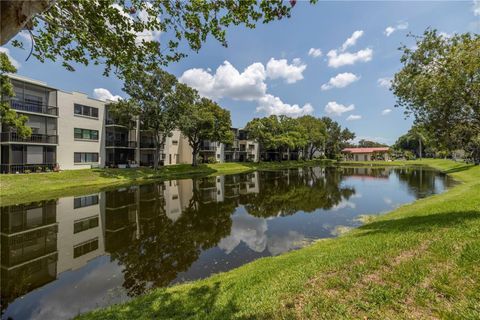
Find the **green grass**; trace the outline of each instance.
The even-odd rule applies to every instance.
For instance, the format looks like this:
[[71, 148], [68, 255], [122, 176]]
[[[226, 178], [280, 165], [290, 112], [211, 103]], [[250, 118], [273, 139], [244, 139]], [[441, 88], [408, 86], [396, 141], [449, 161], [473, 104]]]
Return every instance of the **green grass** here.
[[[310, 319], [480, 319], [480, 168], [442, 160], [416, 161], [415, 164], [428, 165], [448, 172], [456, 179], [463, 182], [443, 193], [401, 207], [388, 214], [372, 219], [366, 224], [338, 238], [319, 241], [305, 248], [275, 257], [263, 258], [228, 272], [215, 275], [207, 279], [156, 290], [127, 303], [81, 315], [81, 319]], [[398, 166], [407, 163], [393, 163]]]
[[279, 163], [229, 163], [201, 165], [195, 167], [185, 164], [160, 167], [159, 171], [147, 168], [131, 169], [96, 169], [70, 170], [61, 172], [0, 175], [0, 205], [9, 205], [17, 203], [30, 202], [53, 198], [91, 193], [135, 183], [141, 184], [156, 180], [164, 180], [188, 178], [199, 176], [232, 174], [257, 170], [263, 170], [328, 163], [328, 161], [312, 161], [306, 162], [287, 161]]

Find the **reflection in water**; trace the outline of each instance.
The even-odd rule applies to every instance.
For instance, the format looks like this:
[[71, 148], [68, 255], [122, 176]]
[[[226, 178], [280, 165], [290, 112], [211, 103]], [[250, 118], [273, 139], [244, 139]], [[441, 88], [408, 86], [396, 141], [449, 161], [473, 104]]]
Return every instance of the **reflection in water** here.
[[68, 318], [96, 307], [108, 305], [145, 292], [151, 288], [166, 286], [175, 282], [205, 277], [212, 273], [227, 270], [262, 256], [275, 255], [297, 248], [309, 240], [337, 235], [359, 224], [354, 218], [360, 214], [384, 212], [399, 204], [442, 191], [445, 186], [445, 177], [429, 170], [420, 169], [336, 168], [315, 167], [286, 170], [153, 183], [77, 197], [69, 197], [1, 208], [1, 299], [2, 317], [25, 318]]

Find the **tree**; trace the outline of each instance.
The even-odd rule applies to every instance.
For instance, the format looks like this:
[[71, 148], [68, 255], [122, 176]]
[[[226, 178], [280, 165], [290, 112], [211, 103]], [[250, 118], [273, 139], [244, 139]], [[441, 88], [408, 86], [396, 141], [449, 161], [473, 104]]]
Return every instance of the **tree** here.
[[[185, 49], [198, 51], [210, 35], [227, 47], [226, 28], [232, 25], [244, 25], [249, 28], [254, 28], [257, 22], [266, 23], [288, 17], [295, 2], [286, 3], [282, 0], [263, 0], [258, 3], [254, 0], [240, 1], [221, 0], [215, 1], [147, 0], [104, 0], [100, 1], [82, 0], [42, 0], [36, 1], [24, 0], [3, 0], [1, 6], [0, 45], [4, 45], [23, 29], [29, 30], [32, 40], [32, 55], [41, 61], [61, 59], [64, 66], [70, 70], [74, 70], [73, 63], [105, 65], [105, 74], [109, 73], [112, 69], [122, 75], [141, 65], [165, 65], [186, 56]], [[24, 43], [17, 39], [12, 44], [17, 47], [23, 47]]]
[[[258, 141], [263, 148], [267, 150], [280, 150], [280, 152], [287, 151], [290, 157], [290, 150], [297, 149], [305, 147], [308, 142], [307, 139], [307, 131], [298, 120], [282, 115], [281, 116], [271, 115], [272, 116], [261, 118], [255, 118], [249, 122], [247, 124], [245, 128], [249, 133], [249, 137]], [[279, 159], [281, 162], [282, 158], [280, 155]]]
[[320, 120], [322, 120], [326, 127], [327, 138], [325, 144], [325, 153], [328, 159], [334, 159], [338, 157], [341, 151], [346, 145], [347, 143], [355, 138], [355, 134], [346, 128], [342, 130], [341, 126], [335, 121], [328, 117], [324, 117]]
[[[480, 130], [480, 35], [467, 33], [453, 36], [448, 38], [438, 34], [436, 30], [426, 30], [422, 36], [416, 37], [416, 49], [412, 49], [406, 46], [401, 47], [403, 54], [401, 60], [403, 67], [395, 76], [391, 88], [397, 99], [396, 107], [404, 107], [407, 115], [413, 114], [417, 123], [423, 126], [434, 139], [435, 146], [443, 150], [451, 151], [462, 148], [467, 145], [469, 141], [473, 141]], [[476, 162], [480, 162], [479, 158], [472, 154]]]
[[409, 151], [415, 154], [420, 158], [425, 154], [424, 150], [432, 150], [431, 143], [432, 139], [429, 138], [427, 130], [423, 126], [419, 125], [414, 125], [406, 134], [399, 137], [393, 147], [397, 150]]
[[361, 139], [358, 143], [358, 146], [361, 147], [387, 147], [387, 145], [385, 144], [379, 143], [374, 141], [370, 141], [365, 139]]
[[16, 73], [16, 68], [11, 63], [6, 53], [0, 52], [0, 97], [1, 95], [0, 104], [0, 118], [1, 124], [4, 124], [11, 128], [16, 130], [17, 134], [21, 137], [29, 137], [33, 131], [26, 124], [29, 118], [23, 115], [18, 115], [10, 106], [10, 99], [15, 96], [13, 86], [7, 74], [10, 73]]
[[195, 91], [196, 98], [193, 103], [186, 103], [182, 106], [182, 110], [179, 123], [179, 127], [182, 132], [187, 138], [192, 149], [192, 157], [193, 155], [192, 165], [196, 166], [201, 143], [206, 140], [224, 143], [233, 143], [233, 133], [231, 130], [231, 119], [229, 111], [221, 108], [218, 104], [206, 98], [198, 99], [198, 95]]
[[149, 132], [152, 136], [155, 148], [154, 161], [154, 168], [158, 170], [162, 146], [165, 142], [166, 138], [178, 127], [179, 123], [180, 113], [186, 104], [192, 104], [196, 95], [195, 91], [184, 84], [178, 82], [176, 77], [164, 71], [159, 68], [155, 68], [152, 72], [147, 72], [139, 70], [134, 73], [129, 74], [125, 82], [123, 90], [130, 96], [130, 100], [123, 100], [108, 105], [108, 110], [117, 121], [128, 126], [134, 118], [139, 117], [141, 129]]
[[326, 136], [326, 129], [325, 125], [321, 119], [308, 115], [301, 117], [297, 119], [300, 125], [306, 130], [307, 138], [307, 146], [305, 149], [305, 154], [307, 159], [312, 160], [316, 151], [323, 150], [325, 144]]

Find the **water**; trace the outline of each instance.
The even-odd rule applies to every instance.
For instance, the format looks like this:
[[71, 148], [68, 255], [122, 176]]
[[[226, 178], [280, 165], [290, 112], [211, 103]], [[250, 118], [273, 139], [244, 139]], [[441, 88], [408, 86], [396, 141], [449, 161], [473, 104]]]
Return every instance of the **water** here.
[[396, 168], [329, 168], [316, 167], [162, 182], [130, 187], [78, 197], [68, 197], [1, 208], [1, 281], [2, 319], [60, 319], [69, 318], [92, 309], [128, 300], [153, 288], [206, 277], [212, 274], [231, 269], [261, 257], [275, 255], [304, 246], [317, 239], [337, 236], [343, 231], [360, 225], [358, 216], [364, 214], [378, 214], [429, 195], [442, 192], [450, 183], [447, 177], [433, 170]]

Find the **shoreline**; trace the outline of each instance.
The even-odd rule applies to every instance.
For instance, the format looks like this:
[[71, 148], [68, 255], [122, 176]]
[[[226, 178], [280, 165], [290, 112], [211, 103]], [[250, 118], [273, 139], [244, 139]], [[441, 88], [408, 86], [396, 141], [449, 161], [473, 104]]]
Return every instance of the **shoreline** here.
[[274, 257], [262, 258], [227, 272], [217, 274], [205, 279], [153, 290], [124, 304], [116, 305], [81, 315], [79, 319], [132, 319], [167, 318], [171, 319], [200, 318], [204, 319], [237, 318], [395, 318], [404, 316], [414, 311], [418, 317], [430, 315], [447, 318], [454, 316], [473, 318], [480, 316], [480, 310], [477, 302], [480, 289], [480, 241], [477, 236], [480, 231], [480, 167], [473, 166], [442, 160], [431, 160], [420, 163], [441, 171], [462, 182], [440, 194], [417, 200], [373, 219], [367, 223], [339, 237], [316, 242], [307, 247]]

